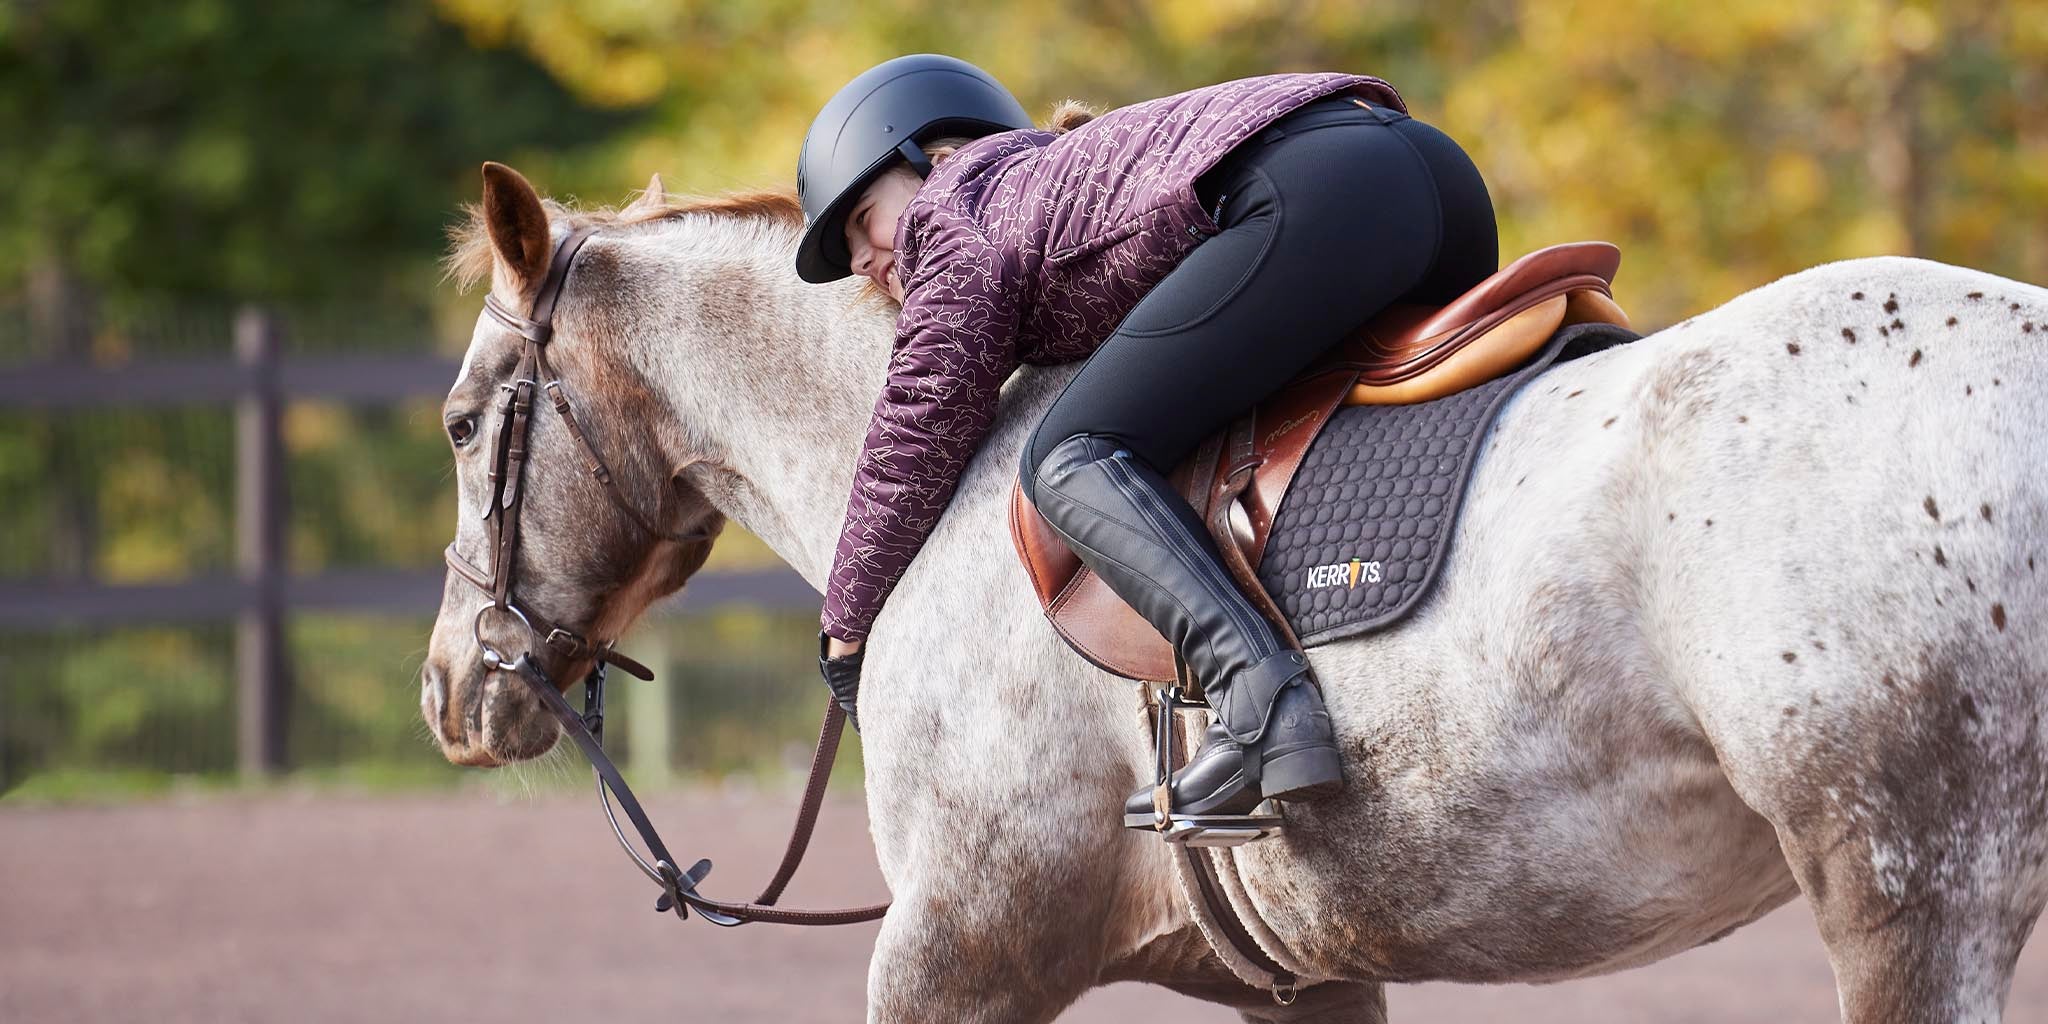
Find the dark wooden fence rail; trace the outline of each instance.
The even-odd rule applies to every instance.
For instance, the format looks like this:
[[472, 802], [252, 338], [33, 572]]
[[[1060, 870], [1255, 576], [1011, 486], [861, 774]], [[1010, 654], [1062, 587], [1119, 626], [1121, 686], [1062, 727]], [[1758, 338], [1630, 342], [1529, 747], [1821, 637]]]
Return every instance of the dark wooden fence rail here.
[[[301, 577], [290, 574], [283, 549], [287, 507], [281, 422], [284, 407], [293, 400], [327, 400], [374, 404], [441, 395], [459, 370], [457, 361], [430, 355], [283, 357], [281, 321], [268, 311], [250, 308], [236, 316], [234, 360], [146, 360], [109, 370], [71, 362], [0, 368], [0, 409], [61, 411], [94, 408], [232, 403], [236, 410], [236, 573], [155, 584], [119, 585], [69, 581], [0, 581], [0, 631], [231, 619], [237, 623], [238, 760], [243, 774], [260, 777], [286, 768], [285, 723], [292, 673], [284, 638], [284, 620], [294, 610], [427, 613], [439, 604], [445, 570], [335, 570]], [[790, 609], [814, 606], [818, 596], [795, 572], [777, 569], [701, 576], [689, 586], [686, 609], [694, 612], [732, 603]]]

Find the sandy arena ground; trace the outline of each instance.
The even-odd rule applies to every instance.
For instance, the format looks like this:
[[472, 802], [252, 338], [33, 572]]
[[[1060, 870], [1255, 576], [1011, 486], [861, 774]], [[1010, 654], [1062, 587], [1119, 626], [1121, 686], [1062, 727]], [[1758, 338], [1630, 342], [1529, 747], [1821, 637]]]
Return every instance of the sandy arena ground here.
[[[651, 913], [651, 893], [614, 847], [592, 799], [556, 794], [526, 800], [469, 792], [397, 797], [353, 797], [330, 794], [203, 798], [115, 808], [0, 808], [0, 1021], [695, 1021], [858, 1021], [874, 925], [818, 930], [754, 926], [730, 932]], [[1542, 987], [1401, 986], [1389, 992], [1394, 1022], [1763, 1022], [1835, 1020], [1833, 980], [1804, 904], [1794, 904], [1721, 942], [1631, 973]], [[724, 897], [752, 893], [780, 852], [790, 796], [733, 797], [699, 790], [656, 797], [649, 809], [681, 856], [711, 856], [719, 866], [705, 888]], [[834, 906], [884, 897], [857, 801], [828, 806], [812, 859], [787, 898], [797, 906]], [[1134, 1018], [1234, 1022], [1235, 1014], [1145, 985], [1097, 989], [1060, 1018], [1063, 1022], [1124, 1022]], [[2048, 1021], [2048, 952], [2032, 946], [2022, 958], [2007, 1020]]]

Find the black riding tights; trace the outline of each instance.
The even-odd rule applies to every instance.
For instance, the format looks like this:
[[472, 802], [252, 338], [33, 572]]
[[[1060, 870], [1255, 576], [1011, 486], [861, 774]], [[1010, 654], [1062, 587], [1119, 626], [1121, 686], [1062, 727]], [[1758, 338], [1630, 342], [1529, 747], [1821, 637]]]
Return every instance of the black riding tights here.
[[1078, 433], [1112, 438], [1162, 474], [1171, 471], [1201, 440], [1278, 388], [1356, 327], [1393, 302], [1445, 303], [1496, 270], [1497, 244], [1492, 206], [1481, 177], [1465, 153], [1441, 131], [1404, 115], [1339, 97], [1304, 106], [1235, 150], [1197, 183], [1206, 207], [1220, 210], [1219, 232], [1198, 246], [1139, 302], [1057, 398], [1026, 446], [1021, 477], [1032, 501], [1037, 467], [1060, 441]]

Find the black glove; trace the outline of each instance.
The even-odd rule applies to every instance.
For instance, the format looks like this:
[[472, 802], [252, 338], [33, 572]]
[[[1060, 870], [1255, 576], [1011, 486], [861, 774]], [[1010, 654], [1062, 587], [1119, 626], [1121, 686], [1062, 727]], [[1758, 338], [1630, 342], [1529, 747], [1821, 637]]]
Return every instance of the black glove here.
[[855, 731], [859, 731], [856, 708], [864, 649], [838, 657], [826, 656], [830, 639], [822, 630], [819, 635], [820, 652], [819, 663], [821, 674], [832, 693], [835, 701], [845, 712]]

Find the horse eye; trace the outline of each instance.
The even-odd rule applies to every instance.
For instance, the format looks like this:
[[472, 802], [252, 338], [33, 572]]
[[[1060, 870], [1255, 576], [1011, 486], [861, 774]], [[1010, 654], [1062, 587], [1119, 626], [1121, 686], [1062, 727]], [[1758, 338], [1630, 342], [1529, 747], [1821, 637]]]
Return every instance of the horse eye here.
[[476, 432], [476, 422], [474, 417], [463, 417], [448, 422], [446, 428], [452, 442], [457, 448], [464, 447], [473, 438]]

